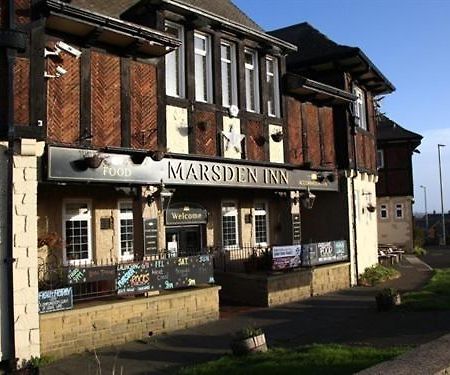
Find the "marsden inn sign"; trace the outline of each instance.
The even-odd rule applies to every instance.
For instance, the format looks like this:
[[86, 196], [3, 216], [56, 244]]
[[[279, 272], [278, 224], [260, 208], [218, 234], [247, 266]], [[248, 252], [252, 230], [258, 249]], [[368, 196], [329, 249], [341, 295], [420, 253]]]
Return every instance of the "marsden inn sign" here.
[[[84, 181], [149, 185], [158, 184], [162, 181], [167, 184], [177, 185], [182, 184], [205, 186], [213, 186], [300, 190], [309, 187], [319, 190], [337, 191], [338, 187], [336, 179], [331, 182], [326, 179], [321, 183], [314, 179], [315, 171], [266, 166], [228, 163], [219, 161], [215, 162], [199, 160], [190, 160], [168, 157], [160, 161], [154, 161], [148, 156], [140, 164], [134, 163], [130, 155], [98, 152], [90, 150], [50, 146], [48, 150], [48, 179], [58, 181]], [[100, 161], [96, 166], [87, 165], [85, 161], [94, 156]]]

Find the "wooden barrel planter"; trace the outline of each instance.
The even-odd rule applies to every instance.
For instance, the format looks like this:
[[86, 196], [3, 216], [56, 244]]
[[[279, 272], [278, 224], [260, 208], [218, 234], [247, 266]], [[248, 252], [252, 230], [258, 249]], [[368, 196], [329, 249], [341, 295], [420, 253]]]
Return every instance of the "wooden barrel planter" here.
[[265, 337], [264, 333], [255, 336], [244, 338], [235, 338], [231, 343], [231, 348], [234, 355], [244, 355], [255, 352], [267, 352], [267, 346]]

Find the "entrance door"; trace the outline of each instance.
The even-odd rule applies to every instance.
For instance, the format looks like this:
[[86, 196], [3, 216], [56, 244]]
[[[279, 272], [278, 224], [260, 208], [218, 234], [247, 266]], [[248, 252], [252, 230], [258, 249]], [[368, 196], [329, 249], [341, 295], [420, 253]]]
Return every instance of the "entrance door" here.
[[199, 254], [201, 251], [203, 246], [202, 231], [202, 225], [191, 225], [193, 226], [166, 227], [166, 248], [171, 256], [183, 256]]

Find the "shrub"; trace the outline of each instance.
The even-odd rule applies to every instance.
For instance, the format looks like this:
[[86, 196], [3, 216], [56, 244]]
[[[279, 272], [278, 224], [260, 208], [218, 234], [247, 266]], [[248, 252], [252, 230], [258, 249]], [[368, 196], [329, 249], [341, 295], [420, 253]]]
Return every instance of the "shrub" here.
[[427, 251], [423, 248], [419, 246], [415, 246], [413, 250], [413, 254], [417, 256], [423, 256], [427, 254]]
[[360, 275], [359, 282], [360, 285], [369, 286], [373, 286], [379, 283], [385, 282], [385, 281], [397, 278], [400, 274], [398, 271], [391, 267], [387, 267], [380, 265], [376, 265], [365, 269], [364, 273]]

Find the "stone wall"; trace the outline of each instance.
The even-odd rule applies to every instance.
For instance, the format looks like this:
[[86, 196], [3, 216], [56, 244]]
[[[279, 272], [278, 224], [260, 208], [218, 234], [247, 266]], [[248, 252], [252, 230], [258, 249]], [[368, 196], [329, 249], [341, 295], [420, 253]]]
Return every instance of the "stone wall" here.
[[309, 269], [302, 269], [290, 272], [275, 275], [257, 274], [247, 274], [215, 271], [215, 280], [222, 287], [221, 294], [221, 299], [224, 301], [245, 304], [245, 305], [271, 307], [301, 300], [314, 296], [350, 287], [350, 267], [349, 263], [339, 263], [341, 264], [327, 265]]
[[219, 308], [218, 293], [221, 287], [207, 287], [190, 289], [179, 291], [173, 291], [157, 296], [118, 301], [108, 301], [99, 305], [84, 307], [77, 307], [71, 310], [40, 315], [40, 333], [41, 355], [48, 355], [54, 358], [60, 358], [75, 353], [79, 353], [108, 345], [121, 344], [131, 340], [141, 339], [153, 335], [203, 324], [218, 319], [219, 315]]

